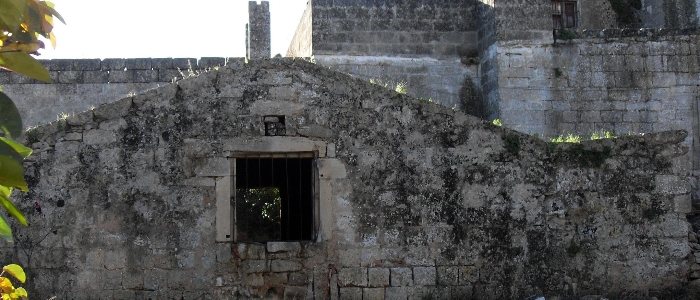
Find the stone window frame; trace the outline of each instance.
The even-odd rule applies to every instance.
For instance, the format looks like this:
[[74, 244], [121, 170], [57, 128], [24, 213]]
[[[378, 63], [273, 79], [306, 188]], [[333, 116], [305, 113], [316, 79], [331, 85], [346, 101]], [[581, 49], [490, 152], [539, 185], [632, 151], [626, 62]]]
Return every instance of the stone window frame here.
[[[316, 153], [315, 187], [316, 191], [315, 204], [315, 242], [320, 242], [331, 237], [333, 233], [332, 226], [333, 221], [332, 210], [332, 182], [343, 179], [347, 176], [344, 163], [335, 158], [335, 145], [331, 143], [300, 137], [265, 136], [252, 138], [235, 138], [222, 140], [223, 153], [220, 157], [211, 158], [200, 170], [197, 175], [201, 177], [212, 177], [214, 181], [216, 198], [215, 214], [216, 242], [245, 244], [254, 242], [234, 242], [234, 204], [231, 200], [234, 184], [234, 161], [237, 154], [244, 153], [269, 153], [312, 152]], [[267, 243], [286, 243], [288, 242], [271, 241]], [[288, 243], [298, 243], [296, 240]]]

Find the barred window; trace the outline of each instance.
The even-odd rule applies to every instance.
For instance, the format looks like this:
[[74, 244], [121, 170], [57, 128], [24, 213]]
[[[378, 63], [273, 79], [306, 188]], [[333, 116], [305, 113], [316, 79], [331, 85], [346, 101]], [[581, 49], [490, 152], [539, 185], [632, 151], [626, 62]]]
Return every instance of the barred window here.
[[243, 154], [235, 157], [235, 172], [233, 200], [235, 204], [234, 241], [241, 242], [292, 241], [313, 240], [315, 236], [315, 154], [311, 152]]

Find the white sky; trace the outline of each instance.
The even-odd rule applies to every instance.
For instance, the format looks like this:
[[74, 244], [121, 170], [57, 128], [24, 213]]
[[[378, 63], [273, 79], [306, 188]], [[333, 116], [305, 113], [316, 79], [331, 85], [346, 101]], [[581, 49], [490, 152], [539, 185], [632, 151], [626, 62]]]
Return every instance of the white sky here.
[[[63, 25], [56, 21], [54, 31], [57, 37], [57, 48], [52, 50], [50, 43], [46, 43], [46, 49], [40, 51], [39, 59], [64, 58], [134, 58], [157, 57], [245, 57], [245, 25], [248, 20], [248, 0], [199, 0], [191, 1], [163, 0], [121, 0], [117, 1], [95, 0], [53, 0], [56, 9], [63, 17], [67, 25]], [[270, 0], [272, 45], [272, 55], [280, 53], [284, 56], [306, 6], [307, 0]]]

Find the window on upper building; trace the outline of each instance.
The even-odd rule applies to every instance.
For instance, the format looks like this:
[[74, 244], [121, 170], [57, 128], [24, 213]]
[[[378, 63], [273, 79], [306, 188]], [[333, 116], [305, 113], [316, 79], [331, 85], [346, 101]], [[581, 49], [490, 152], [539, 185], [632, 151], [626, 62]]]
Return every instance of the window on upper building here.
[[567, 1], [553, 0], [551, 3], [553, 25], [554, 29], [569, 28], [574, 28], [578, 26], [578, 17], [577, 1]]
[[242, 154], [235, 157], [234, 202], [235, 215], [234, 228], [234, 241], [239, 242], [295, 241], [306, 240], [313, 240], [315, 236], [315, 173], [315, 154], [311, 152]]

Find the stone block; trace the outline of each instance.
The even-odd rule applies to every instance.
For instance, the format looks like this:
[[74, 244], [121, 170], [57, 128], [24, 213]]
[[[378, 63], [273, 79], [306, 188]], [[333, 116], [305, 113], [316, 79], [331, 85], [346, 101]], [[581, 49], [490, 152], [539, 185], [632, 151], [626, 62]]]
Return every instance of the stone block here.
[[251, 114], [264, 116], [265, 115], [277, 115], [294, 116], [298, 116], [303, 114], [306, 108], [306, 106], [302, 104], [293, 102], [285, 101], [258, 100], [253, 103], [252, 104], [249, 109]]
[[320, 141], [316, 141], [305, 138], [297, 137], [278, 137], [242, 138], [226, 139], [222, 140], [222, 146], [224, 151], [239, 152], [318, 152], [318, 157], [326, 157], [326, 143]]
[[134, 81], [136, 70], [111, 70], [108, 77], [110, 83], [132, 83], [136, 81]]
[[339, 289], [340, 295], [340, 300], [362, 300], [363, 298], [363, 293], [362, 288], [356, 287], [342, 287]]
[[288, 279], [288, 283], [291, 285], [306, 285], [312, 282], [313, 277], [309, 274], [307, 274], [299, 272], [293, 272], [295, 273], [290, 273]]
[[299, 253], [301, 250], [301, 246], [299, 242], [268, 242], [267, 245], [267, 251], [272, 253], [283, 252], [289, 252], [295, 255]]
[[101, 66], [101, 60], [99, 59], [75, 59], [72, 63], [72, 70], [80, 70], [84, 71], [93, 70], [100, 70]]
[[83, 72], [81, 71], [61, 71], [59, 74], [59, 78], [58, 82], [61, 83], [82, 83], [83, 81]]
[[101, 70], [124, 70], [125, 68], [125, 60], [123, 59], [113, 59], [109, 58], [111, 59], [105, 59], [101, 61]]
[[222, 57], [201, 57], [198, 62], [197, 64], [199, 68], [213, 68], [219, 66], [224, 66], [226, 63], [226, 59]]
[[[109, 73], [102, 71], [96, 70], [98, 71], [82, 71], [82, 83], [108, 83], [109, 81]], [[59, 79], [61, 79], [61, 75], [59, 75]]]
[[85, 123], [92, 121], [93, 114], [92, 109], [88, 111], [83, 112], [76, 114], [75, 114], [67, 118], [66, 119], [67, 124], [68, 122], [68, 125], [77, 126], [85, 125]]
[[151, 68], [154, 69], [158, 70], [169, 69], [173, 69], [173, 59], [171, 58], [152, 58], [151, 61]]
[[216, 261], [219, 263], [228, 263], [231, 261], [232, 257], [232, 253], [231, 244], [229, 243], [217, 243], [216, 246]]
[[94, 117], [101, 120], [107, 120], [121, 117], [125, 116], [128, 112], [132, 105], [132, 100], [129, 96], [129, 98], [124, 98], [111, 103], [103, 104], [99, 106], [93, 110]]
[[152, 68], [151, 63], [151, 59], [149, 58], [130, 58], [124, 60], [124, 65], [127, 70], [135, 69], [136, 70], [151, 70]]
[[413, 286], [413, 274], [411, 268], [390, 268], [391, 278], [391, 286]]
[[436, 284], [436, 267], [413, 267], [413, 274], [414, 284], [417, 285], [428, 286], [432, 286]]
[[132, 269], [124, 271], [122, 279], [122, 287], [126, 289], [144, 289], [144, 274], [142, 270]]
[[249, 273], [254, 273], [265, 272], [269, 270], [268, 265], [266, 260], [248, 260], [240, 263], [240, 269], [242, 272]]
[[690, 187], [688, 182], [685, 177], [672, 175], [656, 175], [655, 180], [655, 192], [670, 195], [677, 195], [686, 194], [690, 192]]
[[235, 253], [236, 257], [239, 259], [260, 260], [265, 259], [265, 246], [257, 244], [252, 244], [240, 243], [233, 246]]
[[135, 70], [134, 75], [134, 82], [157, 82], [159, 79], [159, 71], [157, 70]]
[[385, 300], [407, 300], [409, 296], [413, 294], [413, 290], [415, 290], [411, 287], [387, 287], [389, 288], [385, 288]]
[[288, 277], [287, 273], [266, 273], [262, 275], [266, 285], [271, 286], [281, 286], [286, 285], [288, 281]]
[[437, 266], [437, 279], [438, 285], [457, 285], [459, 282], [459, 267], [453, 266]]
[[80, 132], [69, 132], [71, 133], [66, 133], [65, 137], [64, 135], [64, 140], [69, 141], [78, 141], [82, 140], [82, 133]]
[[460, 267], [459, 268], [459, 285], [468, 285], [473, 284], [479, 281], [479, 270], [477, 267], [473, 266], [462, 266]]
[[344, 164], [341, 160], [328, 158], [326, 159], [318, 159], [319, 175], [320, 179], [341, 179], [347, 177], [347, 172]]
[[197, 69], [197, 59], [195, 58], [175, 58], [172, 60], [172, 64], [173, 68], [178, 69], [178, 68], [186, 72], [189, 68], [196, 69]]
[[282, 260], [274, 260], [270, 261], [270, 270], [273, 272], [285, 272], [298, 271], [302, 269], [302, 264], [296, 261]]
[[91, 130], [87, 130], [83, 132], [83, 141], [86, 145], [107, 144], [112, 143], [117, 141], [117, 138], [114, 132], [96, 129]]
[[370, 287], [385, 287], [389, 286], [390, 282], [390, 277], [391, 279], [389, 268], [368, 268], [367, 271], [368, 282]]
[[363, 299], [366, 300], [383, 300], [385, 296], [385, 289], [383, 288], [363, 288]]
[[366, 287], [368, 283], [367, 278], [367, 268], [341, 268], [338, 273], [338, 282], [339, 286], [344, 287]]
[[125, 268], [126, 264], [126, 252], [122, 250], [109, 250], [104, 253], [104, 267], [109, 270], [120, 269]]
[[51, 69], [49, 70], [56, 70], [60, 71], [69, 70], [73, 70], [73, 65], [74, 59], [52, 59], [50, 65]]
[[299, 135], [307, 137], [314, 137], [326, 139], [333, 137], [333, 131], [329, 128], [314, 124], [306, 126], [300, 126], [297, 131]]
[[232, 172], [231, 162], [227, 158], [219, 157], [215, 157], [211, 158], [208, 158], [204, 164], [196, 166], [195, 171], [195, 175], [202, 177], [214, 177], [229, 176], [233, 175]]
[[126, 128], [128, 125], [125, 119], [121, 118], [116, 119], [106, 120], [100, 123], [98, 127], [100, 130], [113, 131], [115, 132], [122, 129]]
[[310, 289], [306, 287], [290, 286], [285, 286], [284, 289], [284, 299], [309, 299], [313, 298], [313, 293]]

